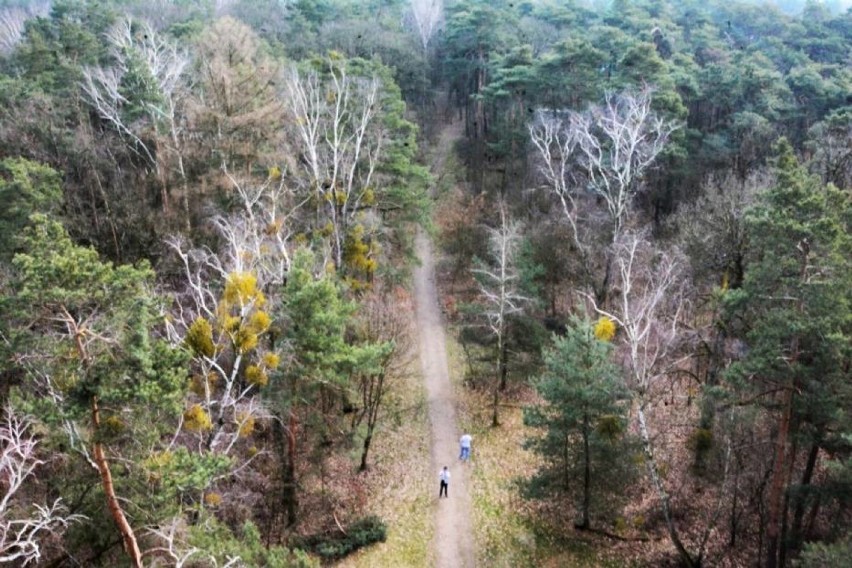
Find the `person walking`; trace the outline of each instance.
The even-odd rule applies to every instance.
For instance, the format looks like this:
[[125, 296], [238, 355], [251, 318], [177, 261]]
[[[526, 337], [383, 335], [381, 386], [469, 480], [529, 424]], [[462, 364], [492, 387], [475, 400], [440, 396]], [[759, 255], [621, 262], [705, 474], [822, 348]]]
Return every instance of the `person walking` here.
[[472, 441], [472, 437], [468, 434], [463, 434], [460, 439], [460, 452], [459, 459], [463, 461], [469, 460], [470, 456], [471, 447]]
[[444, 466], [442, 470], [439, 473], [440, 483], [439, 496], [440, 499], [443, 494], [444, 497], [448, 497], [448, 485], [450, 477], [450, 473], [447, 466]]

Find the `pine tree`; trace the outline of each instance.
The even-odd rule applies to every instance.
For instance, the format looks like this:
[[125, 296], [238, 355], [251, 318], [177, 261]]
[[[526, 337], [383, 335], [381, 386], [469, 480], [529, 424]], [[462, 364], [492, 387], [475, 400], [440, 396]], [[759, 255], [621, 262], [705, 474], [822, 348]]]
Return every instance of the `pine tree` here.
[[625, 391], [619, 371], [611, 360], [612, 347], [608, 340], [609, 334], [597, 333], [590, 322], [574, 317], [564, 337], [554, 337], [553, 346], [544, 356], [546, 371], [535, 381], [535, 388], [545, 402], [525, 409], [525, 424], [545, 430], [542, 437], [528, 440], [527, 446], [544, 458], [545, 464], [529, 483], [529, 491], [532, 496], [563, 495], [575, 503], [579, 513], [578, 528], [590, 529], [592, 517], [610, 511], [618, 501], [619, 490], [629, 483], [633, 473], [630, 460], [624, 459], [632, 443], [625, 433], [627, 407], [619, 402]]
[[[186, 359], [181, 351], [173, 349], [155, 334], [159, 310], [152, 288], [154, 273], [146, 264], [117, 266], [101, 261], [94, 250], [75, 245], [60, 224], [39, 214], [32, 216], [22, 239], [22, 252], [14, 256], [15, 277], [10, 288], [12, 295], [2, 299], [13, 357], [25, 379], [15, 394], [18, 404], [37, 417], [53, 432], [48, 441], [55, 451], [86, 466], [69, 469], [73, 476], [95, 472], [100, 482], [103, 500], [97, 503], [80, 496], [92, 506], [89, 518], [101, 518], [105, 504], [132, 566], [142, 566], [142, 554], [137, 534], [140, 524], [155, 523], [174, 512], [164, 495], [175, 496], [180, 489], [165, 492], [149, 476], [151, 459], [164, 456], [162, 442], [172, 431], [181, 412]], [[197, 464], [191, 460], [182, 467], [172, 468], [172, 476], [194, 471]], [[61, 493], [74, 491], [74, 480], [57, 481]], [[203, 474], [195, 480], [202, 485], [210, 479]]]
[[[849, 196], [830, 185], [826, 186], [799, 165], [787, 140], [777, 143], [777, 184], [764, 194], [747, 218], [751, 244], [751, 257], [742, 288], [728, 293], [729, 305], [744, 323], [748, 352], [744, 359], [731, 367], [728, 378], [733, 388], [745, 398], [753, 401], [767, 413], [775, 425], [773, 459], [767, 499], [766, 552], [767, 567], [784, 566], [789, 548], [800, 542], [805, 506], [803, 495], [820, 491], [811, 487], [822, 449], [849, 429], [848, 411], [852, 398], [848, 382], [850, 322], [849, 318], [852, 289], [849, 222], [851, 213]], [[804, 448], [807, 454], [798, 484], [793, 478]], [[788, 520], [790, 508], [794, 509], [791, 524]]]

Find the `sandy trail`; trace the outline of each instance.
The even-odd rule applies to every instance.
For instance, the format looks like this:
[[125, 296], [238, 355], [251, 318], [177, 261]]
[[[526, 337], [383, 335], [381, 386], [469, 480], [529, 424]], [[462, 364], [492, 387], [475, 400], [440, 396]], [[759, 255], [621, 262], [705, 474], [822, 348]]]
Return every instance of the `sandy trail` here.
[[[429, 237], [422, 231], [417, 234], [416, 249], [421, 265], [414, 271], [414, 289], [421, 364], [427, 393], [432, 442], [431, 447], [431, 461], [434, 474], [435, 530], [433, 543], [435, 566], [442, 568], [476, 566], [471, 522], [471, 501], [468, 489], [467, 465], [463, 466], [458, 459], [458, 440], [461, 434], [457, 428], [453, 392], [449, 377], [443, 320], [438, 301], [432, 247]], [[439, 178], [455, 140], [460, 134], [460, 124], [444, 125], [439, 141], [433, 166], [433, 175]], [[449, 466], [451, 476], [447, 498], [438, 499], [439, 471], [444, 465]]]

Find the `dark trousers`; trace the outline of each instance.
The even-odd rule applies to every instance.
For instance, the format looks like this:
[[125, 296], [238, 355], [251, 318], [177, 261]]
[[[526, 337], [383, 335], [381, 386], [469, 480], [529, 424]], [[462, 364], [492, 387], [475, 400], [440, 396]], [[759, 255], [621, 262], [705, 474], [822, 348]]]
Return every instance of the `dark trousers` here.
[[439, 498], [443, 495], [444, 497], [448, 497], [447, 491], [448, 489], [448, 483], [445, 481], [441, 480], [440, 483]]

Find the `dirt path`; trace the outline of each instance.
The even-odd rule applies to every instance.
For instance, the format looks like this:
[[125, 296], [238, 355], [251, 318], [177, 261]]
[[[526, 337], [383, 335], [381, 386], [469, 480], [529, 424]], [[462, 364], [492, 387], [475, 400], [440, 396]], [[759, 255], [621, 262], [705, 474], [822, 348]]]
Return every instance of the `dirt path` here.
[[[471, 501], [468, 489], [467, 469], [458, 460], [458, 440], [461, 434], [457, 428], [453, 394], [448, 368], [443, 321], [438, 301], [432, 247], [429, 237], [421, 231], [417, 236], [416, 249], [421, 264], [414, 272], [414, 286], [421, 366], [427, 391], [432, 442], [431, 449], [431, 462], [434, 475], [435, 513], [434, 557], [437, 568], [474, 567], [475, 559], [471, 522]], [[433, 166], [433, 175], [440, 176], [455, 139], [460, 135], [458, 123], [444, 126], [437, 146]], [[438, 499], [438, 471], [445, 465], [449, 466], [451, 477], [447, 499]]]

